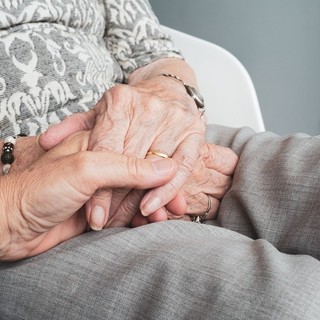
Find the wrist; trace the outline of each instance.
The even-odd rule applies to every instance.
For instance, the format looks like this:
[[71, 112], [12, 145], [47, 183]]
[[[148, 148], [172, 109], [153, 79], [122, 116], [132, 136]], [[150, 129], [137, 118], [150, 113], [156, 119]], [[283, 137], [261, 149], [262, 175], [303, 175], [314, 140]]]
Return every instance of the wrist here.
[[7, 176], [0, 176], [0, 205], [1, 209], [0, 214], [0, 261], [12, 261], [26, 257], [28, 249], [26, 245], [28, 237], [26, 231], [29, 228], [26, 221], [21, 213], [19, 206], [21, 195], [18, 186], [22, 184], [17, 181], [17, 173], [11, 173]]
[[198, 88], [193, 87], [188, 84], [184, 82], [184, 80], [174, 74], [170, 73], [163, 73], [158, 75], [161, 76], [166, 77], [179, 82], [180, 84], [184, 86], [185, 89], [187, 94], [193, 99], [197, 107], [197, 109], [203, 110], [203, 112], [205, 108], [204, 103], [204, 99], [200, 93], [197, 89]]

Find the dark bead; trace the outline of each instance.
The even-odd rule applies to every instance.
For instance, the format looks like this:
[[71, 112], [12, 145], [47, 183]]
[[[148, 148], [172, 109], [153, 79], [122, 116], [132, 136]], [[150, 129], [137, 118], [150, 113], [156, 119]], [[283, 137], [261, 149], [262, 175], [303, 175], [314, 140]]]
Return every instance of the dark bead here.
[[3, 153], [13, 153], [13, 149], [7, 148], [3, 148]]
[[4, 144], [3, 147], [3, 151], [6, 152], [13, 152], [14, 148], [14, 144], [13, 144], [9, 142], [8, 142]]
[[14, 155], [11, 153], [3, 153], [1, 156], [1, 162], [4, 164], [12, 164], [14, 161]]

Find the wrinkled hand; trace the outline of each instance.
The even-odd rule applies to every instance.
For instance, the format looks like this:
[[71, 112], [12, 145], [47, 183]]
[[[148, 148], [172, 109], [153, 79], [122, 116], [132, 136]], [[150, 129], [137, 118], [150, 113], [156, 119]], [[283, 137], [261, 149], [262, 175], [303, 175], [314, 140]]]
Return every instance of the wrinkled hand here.
[[[208, 204], [210, 200], [211, 207], [206, 217], [206, 220], [215, 219], [220, 205], [220, 201], [229, 189], [230, 189], [232, 181], [232, 176], [236, 167], [238, 159], [237, 155], [230, 149], [225, 147], [213, 144], [206, 144], [203, 152], [201, 161], [198, 161], [191, 177], [184, 185], [181, 192], [184, 197], [186, 204], [186, 214], [192, 216], [202, 215], [208, 208]], [[171, 214], [169, 218], [175, 218], [175, 213], [183, 203], [179, 203], [176, 201], [172, 201], [167, 207], [167, 208]]]
[[[86, 151], [91, 132], [81, 132], [72, 136], [22, 169], [14, 171], [0, 179], [0, 198], [3, 217], [1, 228], [8, 231], [4, 234], [10, 235], [10, 244], [9, 249], [1, 259], [13, 260], [37, 254], [54, 246], [83, 232], [86, 226], [82, 207], [98, 189], [109, 188], [151, 188], [165, 184], [173, 177], [176, 171], [176, 165], [172, 159], [164, 159], [154, 162], [150, 160], [133, 158], [105, 151], [101, 152], [94, 152]], [[104, 216], [95, 215], [104, 220]]]
[[[118, 85], [107, 91], [92, 111], [85, 114], [75, 114], [56, 126], [50, 128], [40, 139], [40, 145], [48, 150], [57, 143], [74, 132], [81, 130], [92, 130], [89, 142], [89, 150], [104, 150], [144, 158], [149, 150], [159, 150], [167, 154], [176, 161], [178, 169], [177, 173], [170, 182], [161, 187], [152, 189], [144, 195], [140, 209], [146, 216], [156, 211], [171, 201], [176, 195], [192, 172], [204, 144], [204, 137], [205, 127], [193, 100], [187, 95], [183, 86], [174, 80], [159, 76], [149, 80], [143, 81], [134, 86], [124, 85]], [[109, 217], [111, 198], [111, 190], [106, 194], [105, 189], [103, 192], [99, 191], [87, 204], [87, 218], [89, 222], [93, 219], [92, 214], [96, 206], [104, 209], [105, 215]], [[115, 202], [120, 203], [128, 191], [119, 195]]]
[[190, 220], [190, 216], [200, 215], [206, 211], [208, 207], [208, 196], [210, 197], [211, 207], [206, 218], [207, 220], [215, 218], [219, 209], [220, 201], [227, 191], [230, 189], [232, 178], [238, 159], [237, 155], [230, 149], [222, 146], [211, 144], [205, 144], [201, 154], [201, 158], [197, 162], [191, 176], [186, 182], [179, 193], [170, 203], [153, 214], [147, 217], [142, 216], [140, 210], [140, 204], [143, 194], [143, 190], [132, 190], [117, 208], [115, 215], [109, 221], [107, 225], [112, 227], [132, 225], [134, 227], [153, 222], [169, 219], [177, 219]]

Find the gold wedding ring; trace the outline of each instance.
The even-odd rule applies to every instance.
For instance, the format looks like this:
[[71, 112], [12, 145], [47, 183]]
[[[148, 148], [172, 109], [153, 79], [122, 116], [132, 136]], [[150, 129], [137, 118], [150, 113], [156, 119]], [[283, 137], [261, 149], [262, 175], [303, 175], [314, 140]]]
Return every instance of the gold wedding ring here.
[[166, 153], [155, 150], [150, 150], [147, 152], [147, 156], [149, 155], [153, 155], [163, 158], [169, 158], [169, 157]]

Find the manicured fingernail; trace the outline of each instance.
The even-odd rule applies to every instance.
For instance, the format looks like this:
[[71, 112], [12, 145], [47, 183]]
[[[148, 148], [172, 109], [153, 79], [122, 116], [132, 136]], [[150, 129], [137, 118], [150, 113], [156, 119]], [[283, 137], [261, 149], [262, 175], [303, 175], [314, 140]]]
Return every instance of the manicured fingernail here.
[[105, 212], [103, 208], [100, 206], [94, 206], [92, 210], [90, 220], [90, 226], [92, 230], [99, 231], [103, 229], [105, 217]]
[[144, 202], [141, 208], [141, 212], [143, 216], [147, 216], [159, 209], [161, 206], [161, 199], [158, 197], [150, 197]]
[[169, 159], [160, 159], [162, 160], [154, 161], [153, 160], [152, 164], [156, 173], [164, 176], [169, 175], [172, 171], [174, 167], [174, 163], [173, 160]]

